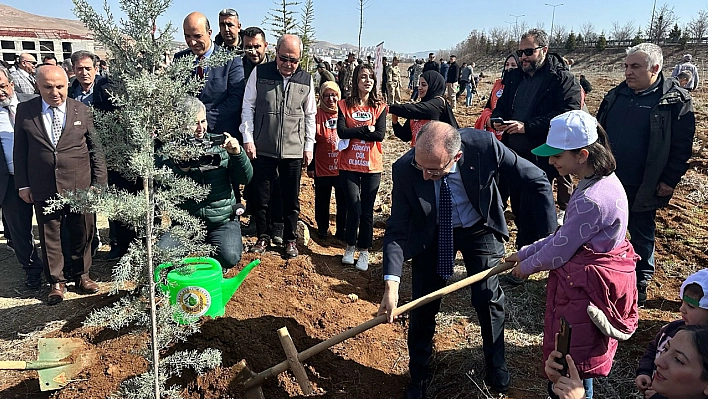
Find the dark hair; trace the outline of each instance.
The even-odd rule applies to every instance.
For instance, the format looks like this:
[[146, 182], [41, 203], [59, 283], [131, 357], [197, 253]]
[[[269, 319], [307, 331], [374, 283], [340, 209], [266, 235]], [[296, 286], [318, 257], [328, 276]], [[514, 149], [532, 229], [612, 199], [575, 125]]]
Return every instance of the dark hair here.
[[607, 134], [599, 123], [597, 126], [598, 139], [593, 143], [580, 149], [572, 150], [575, 153], [579, 153], [582, 149], [586, 149], [589, 153], [587, 162], [592, 168], [596, 176], [607, 176], [613, 173], [616, 168], [616, 161], [611, 150]]
[[703, 291], [702, 287], [697, 283], [689, 283], [684, 289], [684, 295], [687, 295], [699, 301], [702, 299], [705, 294]]
[[52, 59], [56, 61], [57, 61], [57, 58], [52, 54], [47, 54], [49, 55], [45, 55], [42, 60], [43, 60], [43, 62], [49, 59], [51, 60]]
[[243, 36], [254, 38], [259, 35], [263, 36], [264, 41], [266, 37], [264, 32], [261, 28], [257, 27], [248, 27], [242, 31]]
[[694, 344], [699, 355], [702, 368], [701, 379], [704, 381], [708, 381], [708, 328], [704, 325], [685, 325], [678, 330], [681, 331], [685, 331], [690, 334], [692, 344]]
[[90, 58], [93, 62], [93, 66], [95, 67], [97, 66], [99, 61], [98, 57], [94, 54], [88, 51], [84, 50], [78, 50], [71, 55], [71, 60], [73, 65], [77, 65], [79, 61], [86, 58]]
[[376, 75], [371, 65], [367, 64], [363, 64], [356, 66], [353, 72], [353, 82], [350, 96], [345, 100], [348, 107], [353, 107], [359, 105], [361, 99], [359, 95], [358, 81], [361, 70], [366, 69], [371, 72], [374, 84], [370, 93], [369, 93], [367, 105], [373, 107], [377, 107], [382, 101], [377, 93], [377, 84]]

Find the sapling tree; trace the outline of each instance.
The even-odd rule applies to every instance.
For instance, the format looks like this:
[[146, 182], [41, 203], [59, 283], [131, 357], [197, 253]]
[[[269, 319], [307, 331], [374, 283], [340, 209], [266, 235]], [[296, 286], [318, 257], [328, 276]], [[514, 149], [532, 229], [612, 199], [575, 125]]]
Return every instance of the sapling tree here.
[[[79, 191], [64, 194], [51, 205], [56, 208], [68, 205], [77, 210], [102, 213], [110, 219], [124, 223], [135, 229], [138, 237], [131, 245], [128, 252], [114, 267], [111, 293], [127, 290], [127, 294], [112, 306], [94, 311], [85, 321], [85, 325], [118, 329], [128, 327], [150, 331], [150, 346], [145, 354], [151, 366], [148, 372], [122, 383], [116, 397], [143, 398], [179, 397], [179, 389], [164, 386], [168, 378], [189, 367], [199, 373], [221, 364], [221, 353], [216, 350], [178, 352], [160, 359], [161, 352], [199, 330], [195, 318], [182, 315], [182, 325], [174, 321], [176, 309], [161, 292], [156, 292], [153, 274], [156, 265], [167, 262], [178, 265], [185, 256], [206, 256], [214, 249], [203, 242], [207, 231], [202, 222], [177, 206], [186, 200], [198, 201], [206, 197], [209, 190], [189, 179], [176, 176], [168, 168], [157, 166], [156, 160], [162, 158], [185, 160], [198, 158], [205, 148], [194, 144], [192, 139], [195, 111], [179, 107], [185, 97], [198, 92], [204, 81], [193, 74], [194, 66], [191, 57], [172, 63], [165, 63], [165, 54], [170, 51], [175, 30], [169, 23], [163, 27], [157, 27], [157, 20], [169, 7], [171, 0], [120, 0], [120, 8], [127, 15], [117, 23], [106, 2], [103, 14], [99, 14], [86, 0], [73, 0], [75, 14], [94, 34], [95, 40], [106, 46], [111, 65], [111, 82], [108, 90], [116, 109], [110, 112], [94, 111], [95, 135], [105, 155], [108, 167], [130, 181], [138, 182], [143, 188], [137, 194], [111, 187], [99, 190]], [[221, 65], [234, 55], [222, 51], [202, 61], [204, 67]], [[167, 249], [159, 249], [155, 243], [168, 231], [182, 245]]]

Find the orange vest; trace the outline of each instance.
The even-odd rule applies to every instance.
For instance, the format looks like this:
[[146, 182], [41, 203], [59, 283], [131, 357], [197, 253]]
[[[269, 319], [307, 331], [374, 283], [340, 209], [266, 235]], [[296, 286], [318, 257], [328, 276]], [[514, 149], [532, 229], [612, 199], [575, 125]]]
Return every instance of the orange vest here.
[[502, 83], [502, 79], [497, 79], [494, 84], [491, 91], [489, 103], [491, 108], [484, 108], [481, 115], [476, 122], [474, 126], [475, 129], [486, 130], [493, 132], [498, 139], [501, 140], [502, 132], [498, 132], [493, 129], [490, 130], [486, 125], [488, 120], [491, 118], [492, 111], [495, 109], [497, 103], [503, 92], [504, 86]]
[[[379, 173], [383, 171], [382, 143], [357, 139], [350, 139], [349, 146], [340, 152], [339, 159], [339, 169], [343, 170], [366, 173]], [[345, 119], [346, 127], [351, 128], [365, 126], [374, 126], [378, 118], [386, 108], [386, 104], [381, 104], [377, 107], [363, 106], [356, 106], [352, 108], [348, 108], [344, 100], [340, 100], [338, 104], [341, 111]]]
[[315, 171], [316, 177], [335, 176], [339, 176], [338, 165], [339, 152], [337, 148], [338, 137], [337, 132], [337, 113], [331, 113], [319, 108], [316, 115], [315, 154], [314, 153]]

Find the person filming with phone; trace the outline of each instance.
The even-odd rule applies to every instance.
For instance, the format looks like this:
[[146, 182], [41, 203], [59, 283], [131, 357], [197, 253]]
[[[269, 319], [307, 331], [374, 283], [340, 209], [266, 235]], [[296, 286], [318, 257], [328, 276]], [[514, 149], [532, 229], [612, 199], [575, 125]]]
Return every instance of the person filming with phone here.
[[554, 348], [554, 336], [560, 332], [562, 337], [571, 327], [575, 330], [567, 348], [573, 356], [588, 399], [592, 397], [592, 377], [608, 376], [619, 340], [627, 340], [638, 327], [637, 294], [635, 268], [637, 256], [627, 238], [628, 208], [626, 195], [619, 180], [614, 173], [616, 163], [608, 144], [607, 136], [594, 117], [583, 111], [574, 110], [552, 118], [546, 143], [532, 150], [533, 154], [549, 158], [549, 162], [562, 176], [575, 175], [581, 180], [570, 199], [565, 222], [555, 233], [524, 247], [505, 259], [517, 263], [511, 273], [519, 279], [544, 270], [549, 270], [543, 340], [544, 360]]
[[[252, 166], [245, 152], [236, 139], [228, 133], [219, 134], [207, 133], [207, 119], [205, 105], [196, 97], [186, 97], [180, 107], [186, 114], [194, 115], [195, 119], [193, 127], [194, 139], [193, 145], [204, 146], [204, 152], [199, 158], [186, 160], [162, 159], [157, 161], [167, 166], [178, 176], [190, 178], [200, 184], [211, 188], [207, 197], [198, 202], [189, 199], [179, 206], [202, 220], [207, 228], [207, 242], [217, 248], [214, 257], [225, 270], [239, 263], [243, 250], [243, 245], [238, 214], [239, 207], [234, 194], [240, 185], [249, 183], [253, 174]], [[178, 241], [168, 233], [159, 239], [158, 246], [165, 248], [179, 245]]]

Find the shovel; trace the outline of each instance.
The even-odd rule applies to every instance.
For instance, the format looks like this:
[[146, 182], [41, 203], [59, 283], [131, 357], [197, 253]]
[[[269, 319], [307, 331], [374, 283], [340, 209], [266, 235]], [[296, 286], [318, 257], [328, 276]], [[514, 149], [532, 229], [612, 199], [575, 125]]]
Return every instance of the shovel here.
[[86, 344], [83, 340], [75, 338], [39, 338], [38, 343], [38, 349], [39, 355], [37, 361], [0, 361], [0, 369], [11, 370], [37, 370], [39, 375], [40, 391], [56, 390], [62, 388], [74, 379], [93, 359], [93, 353], [89, 351]]

